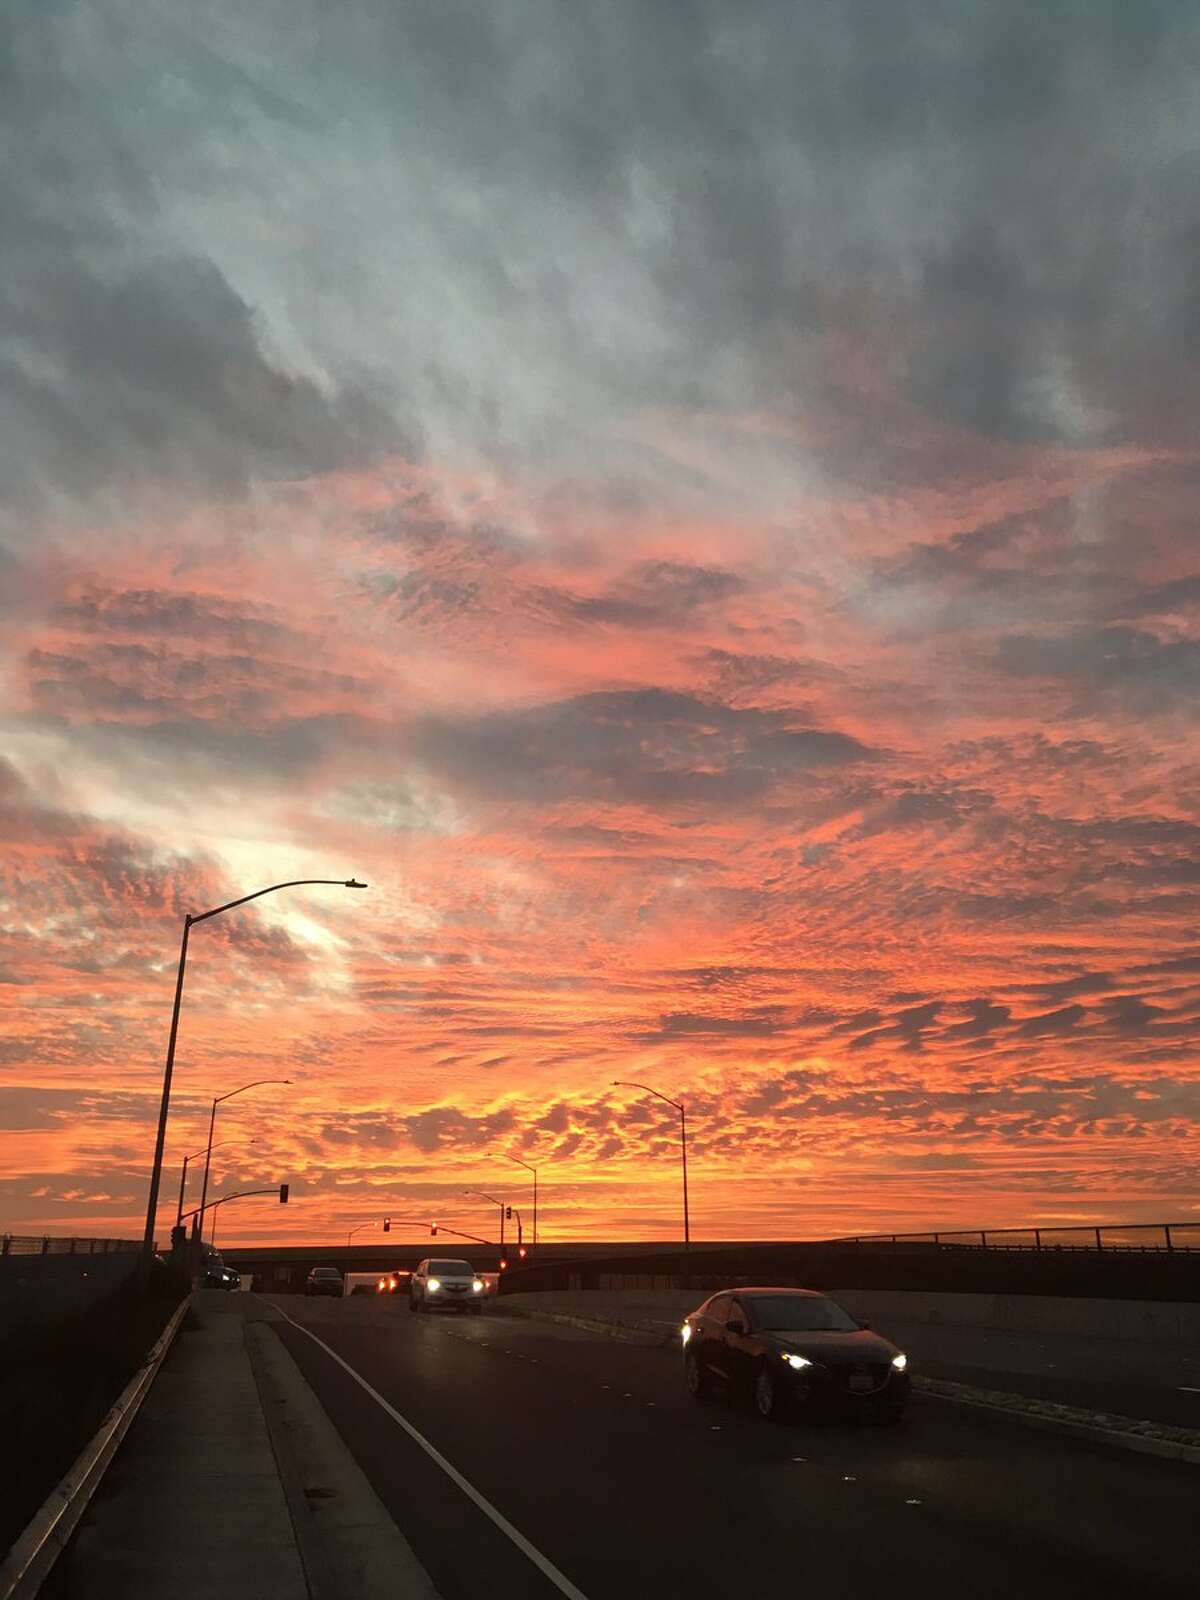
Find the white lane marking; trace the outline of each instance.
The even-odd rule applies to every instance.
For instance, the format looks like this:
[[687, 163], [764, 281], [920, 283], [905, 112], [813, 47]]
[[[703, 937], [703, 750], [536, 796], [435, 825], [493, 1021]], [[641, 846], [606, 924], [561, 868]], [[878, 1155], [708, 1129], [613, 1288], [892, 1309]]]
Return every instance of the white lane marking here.
[[1184, 1386], [1179, 1386], [1181, 1392], [1194, 1393], [1200, 1393], [1200, 1387]]
[[422, 1433], [393, 1407], [380, 1393], [331, 1347], [309, 1329], [294, 1319], [281, 1308], [277, 1308], [285, 1320], [307, 1336], [338, 1364], [419, 1446], [467, 1496], [514, 1544], [568, 1600], [587, 1600], [586, 1596], [450, 1463]]

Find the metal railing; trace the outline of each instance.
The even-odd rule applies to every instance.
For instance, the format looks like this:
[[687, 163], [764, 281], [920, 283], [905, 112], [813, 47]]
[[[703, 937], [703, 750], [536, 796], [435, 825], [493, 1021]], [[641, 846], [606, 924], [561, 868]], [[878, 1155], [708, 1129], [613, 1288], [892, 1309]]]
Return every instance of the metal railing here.
[[839, 1238], [829, 1243], [856, 1245], [932, 1245], [941, 1249], [1120, 1252], [1151, 1253], [1200, 1252], [1200, 1221], [960, 1230], [951, 1229], [928, 1232], [864, 1235]]
[[140, 1241], [122, 1240], [107, 1238], [91, 1238], [48, 1236], [20, 1236], [5, 1234], [0, 1236], [0, 1257], [68, 1254], [73, 1255], [93, 1255], [136, 1251], [140, 1249]]

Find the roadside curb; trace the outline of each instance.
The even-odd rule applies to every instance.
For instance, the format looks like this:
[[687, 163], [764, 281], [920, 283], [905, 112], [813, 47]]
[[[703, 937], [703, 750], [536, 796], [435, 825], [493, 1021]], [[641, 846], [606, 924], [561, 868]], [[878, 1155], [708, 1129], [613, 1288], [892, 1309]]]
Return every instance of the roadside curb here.
[[32, 1600], [72, 1535], [137, 1414], [158, 1373], [193, 1299], [190, 1293], [185, 1296], [146, 1357], [102, 1421], [95, 1434], [9, 1550], [0, 1568], [0, 1600]]
[[665, 1347], [678, 1337], [677, 1323], [643, 1318], [629, 1324], [575, 1314], [528, 1307], [507, 1306], [500, 1313], [599, 1333], [624, 1342]]
[[[1200, 1432], [1137, 1420], [1093, 1413], [1084, 1409], [1035, 1399], [1006, 1391], [995, 1391], [913, 1374], [912, 1390], [925, 1397], [968, 1406], [1029, 1426], [1161, 1458], [1200, 1464]], [[628, 1342], [667, 1348], [678, 1340], [677, 1324], [647, 1319], [626, 1323], [543, 1309], [513, 1306], [505, 1308], [506, 1314], [578, 1328]]]
[[1003, 1391], [984, 1390], [957, 1383], [913, 1375], [912, 1388], [923, 1396], [977, 1408], [1033, 1427], [1157, 1457], [1200, 1464], [1200, 1435], [1196, 1431], [1105, 1415], [1102, 1422], [1098, 1415], [1081, 1408], [1061, 1405]]

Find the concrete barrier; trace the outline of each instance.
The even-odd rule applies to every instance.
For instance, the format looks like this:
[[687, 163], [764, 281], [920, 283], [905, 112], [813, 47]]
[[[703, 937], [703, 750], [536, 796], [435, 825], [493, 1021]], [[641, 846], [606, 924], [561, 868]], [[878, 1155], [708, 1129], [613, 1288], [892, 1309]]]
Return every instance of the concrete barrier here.
[[89, 1255], [12, 1256], [5, 1259], [0, 1274], [0, 1326], [6, 1340], [56, 1328], [86, 1313], [128, 1283], [136, 1272], [139, 1257], [134, 1251], [120, 1253]]
[[830, 1289], [829, 1293], [854, 1315], [875, 1320], [967, 1327], [1016, 1333], [1064, 1335], [1170, 1344], [1200, 1343], [1200, 1304], [1192, 1303], [979, 1294], [928, 1294], [891, 1290]]

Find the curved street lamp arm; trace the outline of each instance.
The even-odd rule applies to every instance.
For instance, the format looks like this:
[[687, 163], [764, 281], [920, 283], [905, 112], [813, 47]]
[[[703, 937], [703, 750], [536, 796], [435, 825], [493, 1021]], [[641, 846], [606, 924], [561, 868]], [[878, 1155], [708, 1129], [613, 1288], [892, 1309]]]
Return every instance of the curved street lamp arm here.
[[186, 921], [190, 926], [246, 903], [254, 899], [287, 887], [313, 885], [343, 886], [349, 888], [365, 888], [369, 886], [352, 878], [348, 880], [291, 880], [269, 886], [197, 915], [188, 914]]
[[257, 1080], [225, 1094], [214, 1098], [214, 1104], [219, 1104], [226, 1100], [250, 1089], [265, 1084], [291, 1084], [292, 1080], [269, 1078], [261, 1080]]
[[249, 1191], [244, 1191], [209, 1202], [204, 1205], [184, 1214], [184, 1220], [200, 1214], [204, 1211], [212, 1210], [226, 1203], [246, 1197], [278, 1193], [278, 1185], [268, 1188]]
[[682, 1104], [651, 1087], [643, 1084], [619, 1080], [612, 1080], [613, 1086], [635, 1087], [650, 1094], [681, 1111], [685, 1109]]

